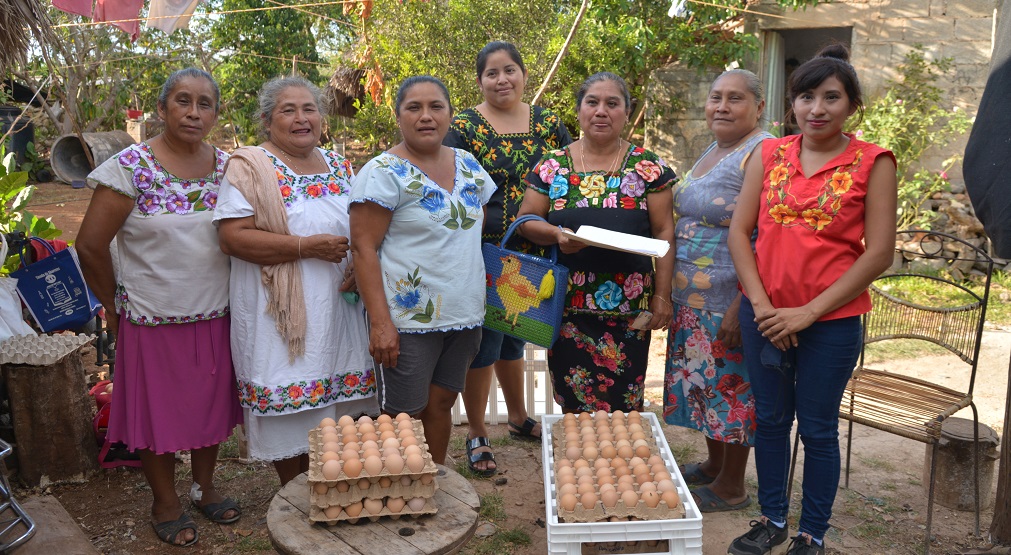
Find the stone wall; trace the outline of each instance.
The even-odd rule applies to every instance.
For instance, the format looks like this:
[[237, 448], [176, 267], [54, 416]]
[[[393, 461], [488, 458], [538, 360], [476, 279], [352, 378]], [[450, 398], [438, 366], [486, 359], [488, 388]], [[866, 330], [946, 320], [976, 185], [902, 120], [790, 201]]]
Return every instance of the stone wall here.
[[[882, 92], [888, 80], [897, 77], [897, 67], [915, 43], [922, 43], [927, 58], [954, 57], [954, 70], [945, 81], [936, 84], [946, 91], [951, 104], [974, 115], [986, 81], [992, 43], [994, 10], [1005, 0], [861, 0], [823, 1], [802, 11], [783, 11], [768, 0], [763, 0], [757, 9], [779, 16], [758, 16], [748, 21], [744, 28], [762, 38], [765, 31], [848, 26], [853, 27], [851, 60], [860, 77], [868, 101]], [[710, 141], [702, 110], [708, 85], [719, 71], [701, 75], [675, 65], [655, 72], [647, 97], [650, 102], [646, 126], [645, 145], [662, 156], [679, 170], [687, 169]], [[939, 167], [942, 160], [964, 150], [966, 137], [955, 141], [943, 151], [934, 152], [921, 162], [927, 167]], [[957, 186], [961, 182], [961, 166], [948, 173]], [[761, 64], [755, 61], [741, 64], [761, 75]], [[682, 100], [684, 108], [670, 108], [670, 99]]]

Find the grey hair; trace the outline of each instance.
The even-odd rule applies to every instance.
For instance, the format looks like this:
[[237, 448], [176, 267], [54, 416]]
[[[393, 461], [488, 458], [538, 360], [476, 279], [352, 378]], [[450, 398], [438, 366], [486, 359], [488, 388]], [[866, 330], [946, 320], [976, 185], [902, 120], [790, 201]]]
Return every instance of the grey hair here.
[[631, 100], [629, 90], [624, 79], [614, 73], [605, 71], [596, 73], [587, 78], [580, 87], [576, 95], [576, 109], [578, 111], [589, 88], [596, 83], [606, 81], [612, 81], [616, 83], [624, 98], [626, 115], [631, 111]]
[[163, 85], [157, 100], [157, 105], [165, 109], [168, 99], [172, 92], [181, 80], [185, 78], [199, 78], [206, 79], [212, 86], [215, 97], [215, 112], [218, 112], [220, 105], [220, 88], [212, 76], [206, 71], [193, 67], [188, 67], [174, 72], [167, 78]]
[[754, 73], [746, 69], [735, 68], [724, 72], [712, 82], [711, 88], [721, 79], [726, 76], [737, 75], [742, 76], [745, 81], [746, 87], [754, 96], [756, 100], [756, 104], [760, 103], [765, 99], [764, 94], [764, 87], [759, 77]]
[[270, 139], [270, 129], [273, 113], [277, 106], [278, 98], [284, 90], [295, 87], [304, 88], [312, 94], [315, 104], [321, 112], [325, 110], [325, 101], [321, 89], [302, 76], [296, 75], [289, 75], [276, 77], [268, 81], [262, 86], [258, 96], [258, 108], [257, 115], [267, 139]]

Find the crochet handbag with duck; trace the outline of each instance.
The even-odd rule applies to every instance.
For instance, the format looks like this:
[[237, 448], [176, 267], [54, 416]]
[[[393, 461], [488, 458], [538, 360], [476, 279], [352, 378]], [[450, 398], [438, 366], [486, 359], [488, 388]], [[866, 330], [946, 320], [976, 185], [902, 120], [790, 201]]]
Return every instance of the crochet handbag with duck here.
[[485, 264], [487, 289], [485, 327], [547, 348], [551, 347], [559, 335], [568, 283], [568, 268], [557, 263], [557, 246], [549, 247], [550, 259], [507, 249], [506, 245], [518, 226], [527, 221], [544, 219], [533, 215], [525, 215], [516, 219], [507, 230], [499, 247], [489, 242], [482, 245], [482, 251]]

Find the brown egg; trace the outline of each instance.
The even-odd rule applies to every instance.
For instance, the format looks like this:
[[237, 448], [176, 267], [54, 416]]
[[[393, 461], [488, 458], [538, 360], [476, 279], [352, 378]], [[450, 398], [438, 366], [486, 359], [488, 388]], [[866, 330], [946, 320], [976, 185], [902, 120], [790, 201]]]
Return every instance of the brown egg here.
[[656, 491], [648, 491], [640, 493], [640, 497], [645, 503], [647, 507], [654, 508], [659, 504], [661, 498]]
[[597, 458], [593, 464], [593, 469], [597, 470], [604, 468], [610, 469], [610, 465], [608, 460], [604, 458]]
[[392, 474], [399, 474], [402, 472], [405, 465], [405, 460], [397, 452], [396, 454], [392, 454], [386, 457], [385, 464], [385, 468]]
[[596, 468], [595, 475], [598, 480], [605, 476], [609, 478], [613, 476], [611, 468], [608, 466], [604, 466], [606, 467]]
[[324, 513], [327, 518], [333, 520], [338, 518], [341, 512], [342, 508], [338, 505], [333, 505], [335, 506], [330, 506], [324, 509]]
[[378, 515], [381, 511], [384, 505], [382, 499], [365, 499], [363, 503], [365, 511], [370, 515]]
[[367, 432], [360, 434], [363, 442], [366, 441], [373, 441], [378, 443], [379, 439], [379, 435], [373, 431], [374, 432]]
[[322, 434], [321, 438], [322, 444], [333, 443], [337, 443], [341, 442], [342, 438], [338, 433], [334, 432], [327, 432]]
[[332, 433], [337, 433], [339, 434], [341, 430], [339, 429], [335, 426], [323, 426], [319, 429], [321, 434]]
[[345, 493], [349, 491], [350, 489], [350, 485], [346, 482], [342, 481], [337, 483], [336, 487], [337, 491], [341, 493]]
[[360, 458], [359, 451], [360, 449], [357, 443], [354, 442], [345, 444], [343, 449], [341, 452], [341, 459]]
[[588, 467], [589, 467], [589, 462], [584, 459], [578, 458], [573, 461], [573, 465], [574, 469], [578, 470], [579, 468]]
[[559, 496], [559, 506], [562, 510], [567, 511], [573, 511], [578, 501], [577, 495], [569, 493]]
[[397, 421], [404, 421], [402, 420], [410, 421], [411, 419], [410, 415], [406, 413], [398, 413], [395, 417], [396, 422]]
[[661, 493], [669, 491], [676, 491], [676, 484], [672, 480], [666, 479], [668, 480], [661, 480], [657, 482], [657, 491], [661, 492]]
[[585, 495], [587, 493], [593, 493], [597, 490], [592, 482], [586, 482], [577, 486], [577, 494], [581, 496]]
[[627, 428], [629, 433], [644, 432], [644, 428], [641, 423], [637, 423], [629, 422]]
[[651, 471], [654, 475], [662, 472], [666, 472], [666, 466], [661, 463], [662, 464], [658, 464], [650, 465], [650, 469]]
[[638, 440], [633, 448], [635, 455], [640, 457], [644, 457], [648, 456], [650, 452], [650, 448], [648, 444], [643, 440]]
[[617, 482], [620, 486], [620, 484], [626, 484], [630, 486], [634, 485], [635, 483], [634, 477], [629, 474], [617, 477]]
[[580, 441], [580, 436], [578, 432], [567, 432], [564, 437], [564, 441], [568, 444], [570, 442], [576, 442]]
[[409, 420], [402, 420], [398, 419], [397, 428], [399, 431], [408, 430], [413, 430], [413, 423]]
[[382, 454], [382, 458], [386, 459], [393, 456], [401, 456], [400, 449], [393, 447], [383, 448]]
[[418, 473], [422, 471], [424, 467], [425, 462], [422, 456], [418, 455], [409, 455], [406, 460], [406, 465], [409, 470], [413, 473]]
[[582, 457], [588, 460], [593, 460], [597, 458], [599, 453], [597, 447], [593, 444], [585, 444], [582, 450]]
[[413, 454], [422, 455], [422, 451], [420, 447], [416, 445], [410, 445], [404, 446], [403, 454], [406, 456], [409, 456]]
[[576, 420], [575, 414], [571, 413], [565, 413], [562, 418], [563, 423], [566, 423], [575, 422]]
[[356, 443], [359, 438], [357, 433], [344, 433], [341, 438], [341, 442], [346, 445], [352, 443]]
[[626, 426], [622, 424], [612, 424], [612, 431], [615, 435], [624, 434], [628, 433]]
[[418, 512], [425, 508], [426, 500], [423, 498], [417, 497], [409, 500], [408, 503], [409, 508], [413, 511]]
[[406, 501], [401, 497], [391, 497], [386, 500], [386, 507], [393, 513], [400, 513], [406, 505]]
[[340, 454], [332, 452], [324, 452], [320, 459], [323, 464], [331, 460], [340, 460], [341, 458]]
[[376, 451], [367, 455], [366, 456], [363, 462], [363, 468], [368, 476], [376, 476], [381, 473], [383, 466], [382, 460], [378, 451]]
[[665, 480], [672, 480], [671, 475], [665, 470], [653, 473], [653, 480], [659, 482]]
[[337, 422], [335, 421], [331, 418], [328, 417], [321, 420], [320, 425], [321, 427], [330, 426], [336, 426]]
[[403, 475], [399, 480], [401, 485], [405, 487], [409, 487], [412, 483], [413, 481], [411, 477], [407, 475]]
[[577, 490], [577, 486], [573, 483], [567, 483], [558, 485], [557, 490], [559, 495], [567, 493], [575, 494]]
[[560, 458], [555, 464], [556, 471], [559, 468], [566, 467], [570, 467], [572, 466], [572, 462], [568, 459], [564, 458]]
[[375, 432], [376, 429], [374, 425], [371, 421], [367, 422], [362, 422], [360, 421], [358, 425], [358, 431], [363, 434]]
[[371, 481], [367, 478], [362, 477], [356, 483], [358, 489], [363, 490], [368, 490], [371, 486]]
[[355, 420], [349, 415], [343, 415], [338, 419], [337, 424], [340, 428], [343, 428], [355, 424]]
[[361, 460], [357, 458], [345, 459], [343, 465], [343, 470], [348, 477], [357, 478], [361, 473], [363, 466]]
[[402, 446], [406, 448], [406, 447], [414, 445], [418, 445], [418, 439], [412, 435], [408, 436], [401, 437], [400, 441]]
[[581, 456], [582, 452], [581, 447], [577, 446], [570, 446], [572, 447], [567, 447], [565, 452], [565, 456], [570, 459], [577, 459]]
[[369, 415], [365, 414], [359, 417], [357, 421], [358, 425], [360, 426], [364, 423], [372, 424], [375, 422], [374, 421]]
[[665, 464], [661, 456], [657, 454], [653, 454], [648, 458], [647, 463], [651, 466], [658, 464]]
[[388, 414], [382, 413], [375, 420], [376, 424], [391, 423], [394, 419]]
[[571, 467], [563, 467], [556, 470], [556, 476], [560, 479], [570, 477], [575, 477], [575, 470]]
[[598, 476], [598, 482], [601, 486], [605, 485], [609, 485], [614, 483], [615, 479], [613, 475], [609, 472], [604, 475]]
[[604, 507], [610, 509], [615, 507], [620, 497], [618, 493], [614, 490], [607, 491], [601, 491], [600, 496], [601, 501]]
[[564, 446], [566, 450], [573, 447], [581, 449], [583, 444], [583, 440], [576, 438], [578, 439], [567, 440]]
[[379, 438], [380, 442], [384, 442], [390, 439], [397, 439], [397, 435], [395, 431], [391, 430], [385, 430], [380, 433]]
[[318, 495], [326, 495], [329, 489], [326, 483], [317, 483], [313, 485], [313, 491]]
[[630, 432], [629, 437], [634, 444], [639, 441], [645, 441], [646, 437], [645, 433], [641, 432]]
[[[617, 448], [617, 456], [621, 458], [628, 459], [634, 456], [634, 451], [632, 447], [626, 442], [625, 444], [621, 445]], [[620, 439], [618, 443], [621, 443]]]
[[591, 414], [586, 412], [579, 412], [581, 413], [577, 413], [577, 419], [581, 422], [586, 421], [591, 419]]
[[595, 471], [588, 466], [581, 466], [575, 470], [574, 474], [578, 478], [585, 476], [592, 476]]
[[645, 492], [649, 491], [653, 492], [657, 492], [657, 488], [656, 483], [651, 481], [647, 481], [639, 485], [639, 490], [640, 496]]
[[363, 505], [360, 501], [349, 505], [344, 508], [345, 513], [350, 517], [358, 517], [361, 513], [363, 509]]
[[664, 491], [659, 495], [661, 495], [661, 499], [669, 508], [673, 508], [680, 505], [680, 499], [675, 489], [670, 491]]
[[627, 466], [619, 466], [614, 469], [614, 475], [619, 478], [626, 476], [631, 476], [632, 472], [631, 468]]
[[587, 484], [593, 486], [595, 482], [594, 476], [586, 475], [587, 476], [577, 477], [576, 482], [577, 486]]
[[598, 440], [602, 442], [604, 441], [613, 442], [615, 438], [613, 434], [609, 431], [598, 434]]
[[340, 444], [336, 441], [332, 441], [323, 444], [322, 448], [324, 452], [329, 452], [327, 451], [336, 452], [340, 451]]
[[650, 477], [651, 473], [649, 467], [645, 463], [641, 463], [638, 465], [632, 467], [632, 474], [637, 477], [642, 476]]
[[379, 479], [378, 483], [381, 488], [387, 488], [391, 487], [392, 483], [392, 482], [391, 478], [387, 476], [384, 476]]
[[638, 503], [639, 497], [633, 490], [630, 489], [625, 491], [621, 494], [621, 499], [624, 504], [627, 508], [631, 508], [635, 507]]
[[[321, 470], [323, 477], [327, 480], [335, 480], [339, 477], [342, 467], [341, 462], [336, 460], [332, 460], [324, 463]], [[346, 472], [351, 463], [346, 463], [344, 467]]]
[[341, 435], [355, 434], [359, 433], [357, 427], [353, 424], [349, 425], [346, 425], [341, 428]]
[[619, 482], [616, 487], [616, 491], [620, 494], [622, 494], [627, 491], [634, 491], [634, 487], [632, 483], [628, 482]]
[[420, 478], [421, 483], [426, 485], [430, 484], [434, 481], [435, 477], [433, 475], [429, 474], [423, 474]]
[[399, 449], [400, 445], [400, 441], [395, 437], [391, 437], [381, 441], [381, 446], [384, 450], [388, 448], [394, 448]]
[[611, 468], [615, 468], [623, 467], [628, 465], [627, 461], [621, 458], [612, 458], [609, 462]]
[[595, 420], [600, 421], [609, 421], [609, 415], [606, 411], [602, 410], [597, 410], [593, 415]]
[[590, 510], [594, 508], [598, 500], [597, 495], [593, 492], [588, 492], [581, 495], [580, 499], [580, 503], [584, 509]]
[[634, 468], [640, 465], [644, 465], [645, 463], [644, 459], [640, 457], [636, 456], [634, 456], [630, 458], [629, 462], [629, 466], [633, 468]]
[[374, 447], [368, 447], [363, 450], [361, 459], [367, 459], [370, 457], [381, 457], [381, 452], [378, 448]]

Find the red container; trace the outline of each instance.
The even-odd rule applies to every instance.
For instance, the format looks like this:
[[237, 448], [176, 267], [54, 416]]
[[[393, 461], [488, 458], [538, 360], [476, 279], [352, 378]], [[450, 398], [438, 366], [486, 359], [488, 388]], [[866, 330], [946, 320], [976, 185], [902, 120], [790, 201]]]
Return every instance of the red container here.
[[97, 383], [89, 390], [89, 394], [94, 398], [97, 408], [100, 409], [112, 400], [112, 393], [105, 390], [106, 386], [112, 382], [109, 380], [102, 380]]
[[141, 119], [143, 116], [143, 111], [139, 110], [127, 109], [127, 115], [128, 119], [137, 120]]

